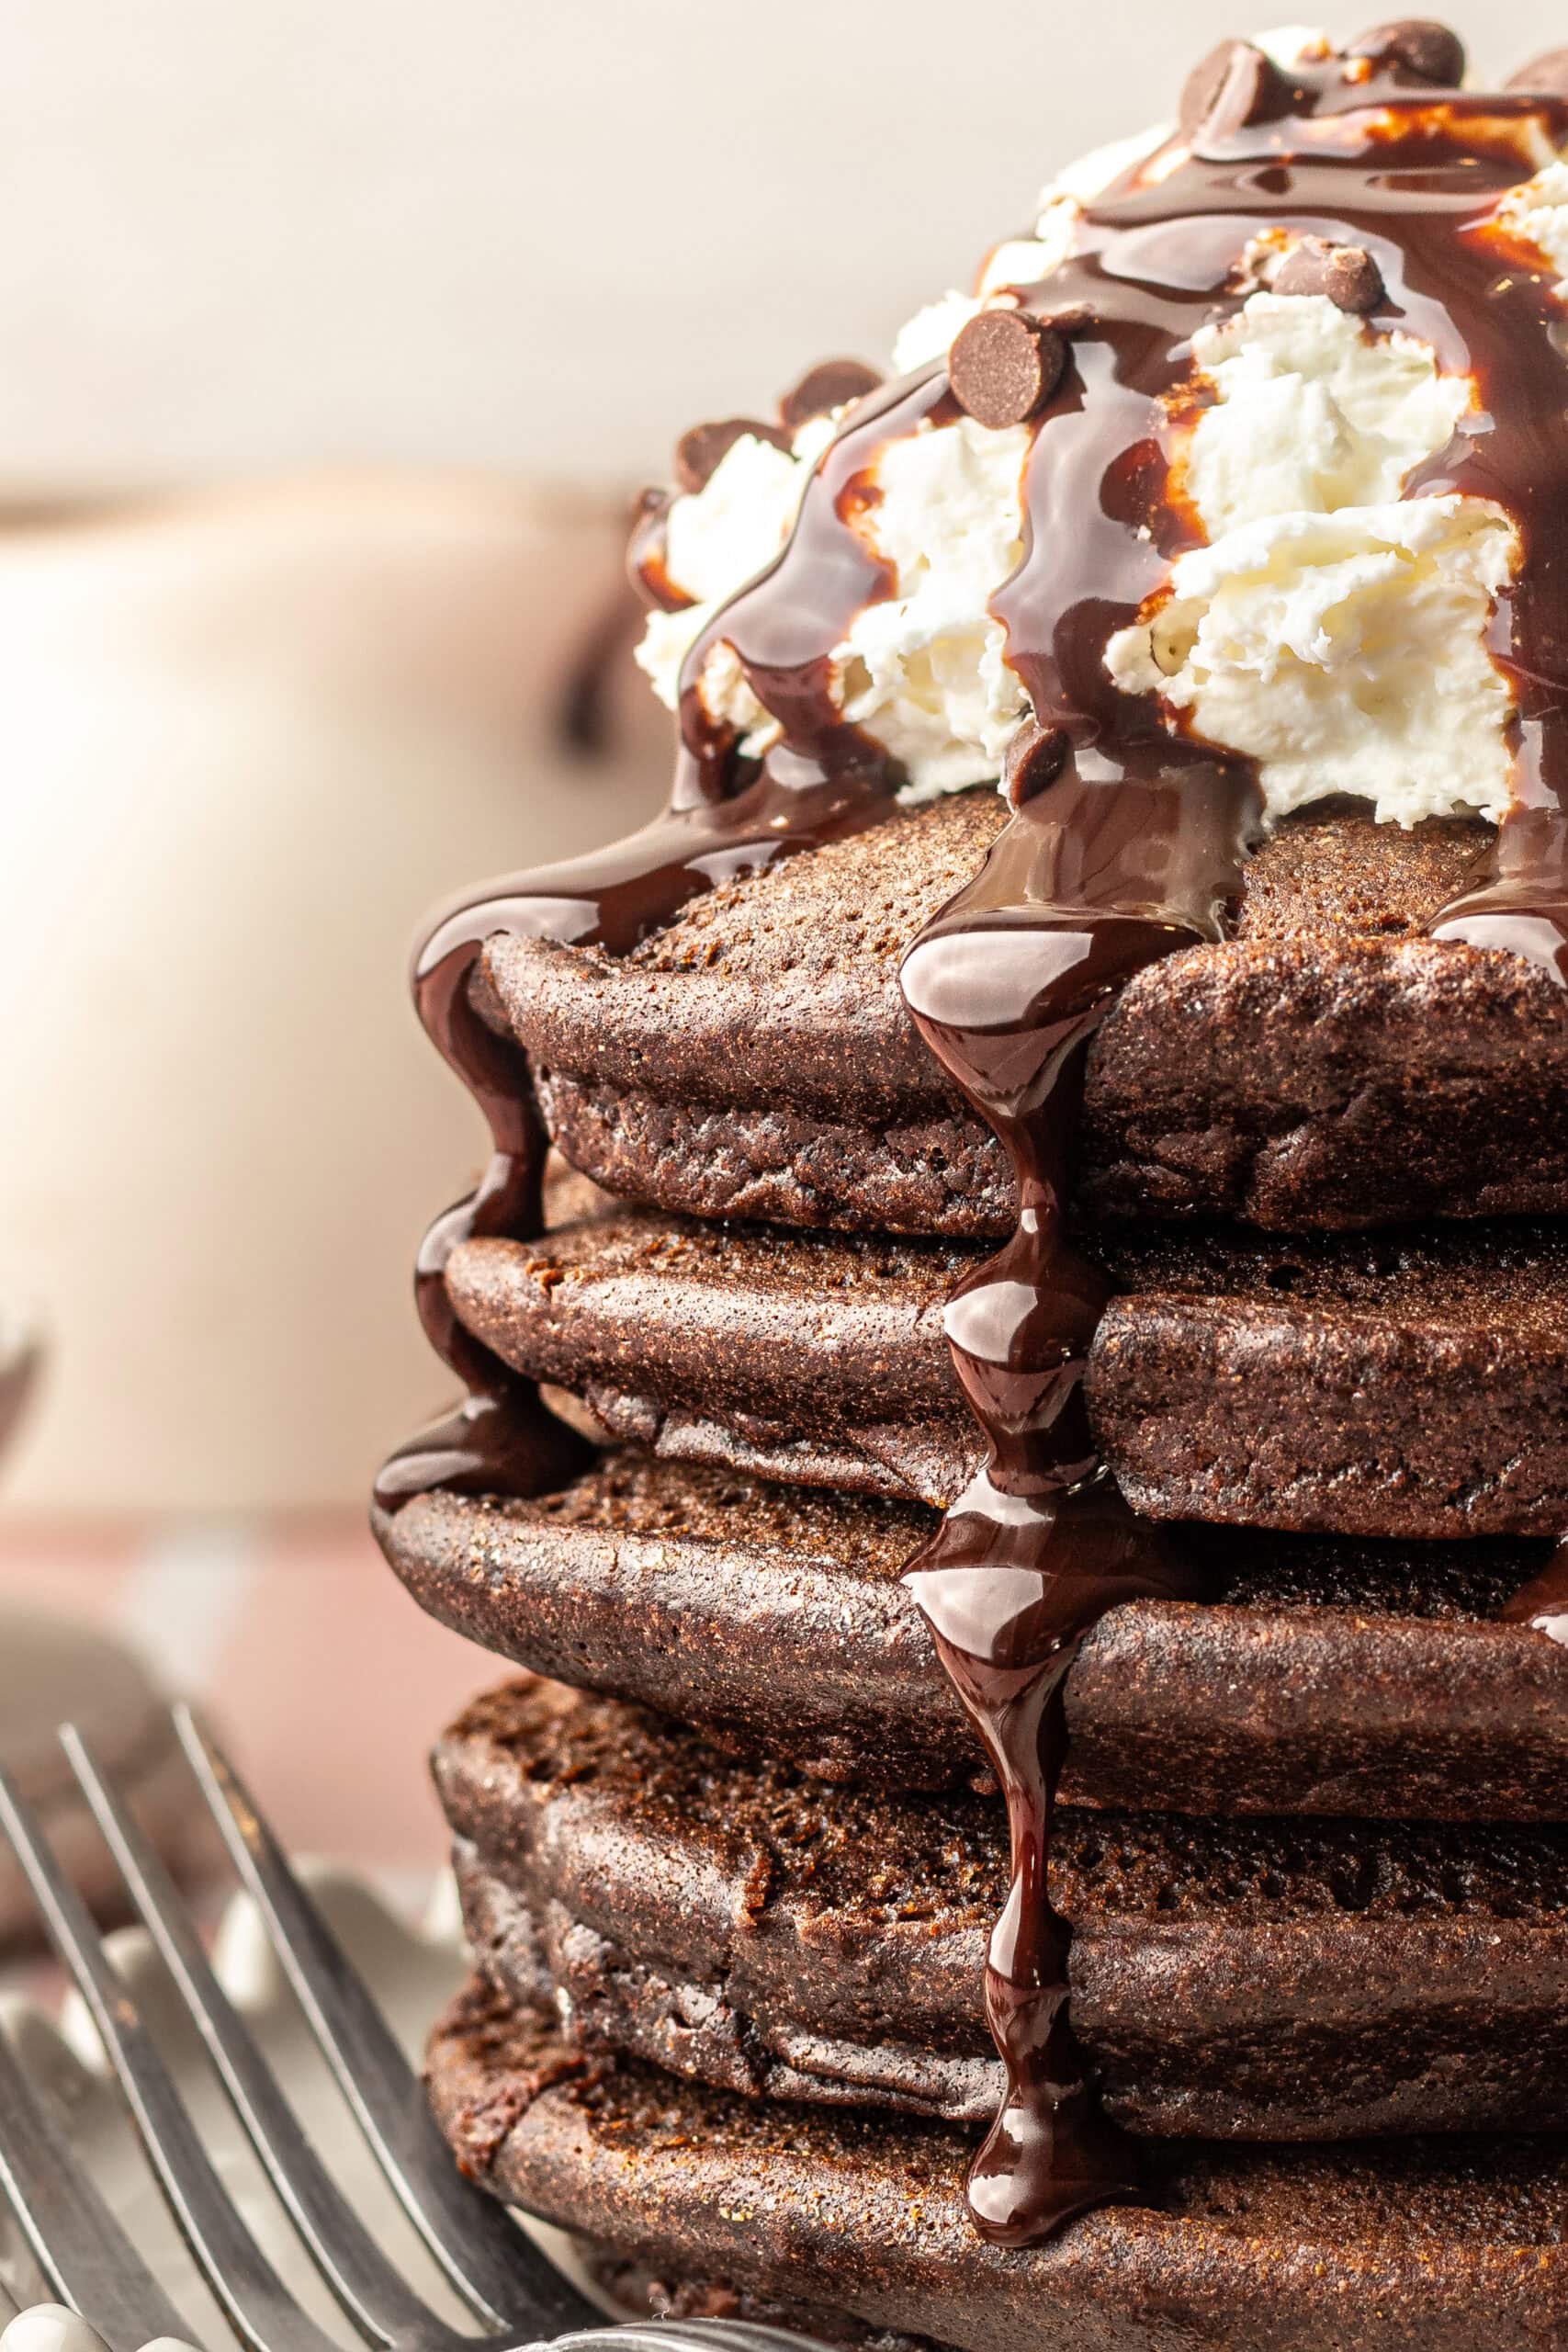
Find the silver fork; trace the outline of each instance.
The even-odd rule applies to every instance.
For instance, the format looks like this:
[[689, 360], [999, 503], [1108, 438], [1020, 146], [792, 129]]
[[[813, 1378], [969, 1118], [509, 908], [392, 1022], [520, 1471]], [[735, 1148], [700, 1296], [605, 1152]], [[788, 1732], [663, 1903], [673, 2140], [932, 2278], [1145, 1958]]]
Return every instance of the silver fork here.
[[[367, 2344], [398, 2352], [510, 2352], [554, 2338], [580, 2352], [801, 2352], [803, 2338], [748, 2323], [719, 2320], [610, 2325], [491, 2198], [463, 2180], [391, 2030], [237, 1776], [188, 1710], [177, 1710], [175, 1725], [197, 1782], [337, 2083], [384, 2175], [442, 2273], [478, 2320], [480, 2335], [461, 2333], [437, 2315], [382, 2250], [318, 2156], [245, 2023], [218, 1983], [190, 1917], [164, 1866], [76, 1731], [62, 1731], [62, 1745], [137, 1910], [168, 1968], [231, 2102], [299, 2238], [339, 2304]], [[0, 1770], [0, 1822], [37, 1901], [51, 1943], [84, 1997], [162, 2192], [208, 2286], [246, 2352], [340, 2352], [269, 2262], [222, 2183], [168, 2069], [85, 1908], [15, 1784]], [[0, 2036], [0, 2186], [50, 2292], [89, 2322], [113, 2352], [135, 2352], [160, 2336], [192, 2342], [191, 2332], [75, 2160], [2, 2032]]]

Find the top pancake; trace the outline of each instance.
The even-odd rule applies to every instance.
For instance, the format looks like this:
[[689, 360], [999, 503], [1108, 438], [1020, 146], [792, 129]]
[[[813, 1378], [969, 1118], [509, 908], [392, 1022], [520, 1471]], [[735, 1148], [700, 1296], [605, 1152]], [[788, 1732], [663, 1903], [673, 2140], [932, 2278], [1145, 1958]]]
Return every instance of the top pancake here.
[[[1105, 1023], [1091, 1056], [1079, 1177], [1079, 1208], [1093, 1216], [1236, 1216], [1274, 1230], [1351, 1229], [1394, 1219], [1568, 1210], [1568, 1007], [1545, 972], [1511, 956], [1425, 938], [1422, 929], [1463, 887], [1492, 837], [1484, 824], [1437, 820], [1408, 833], [1335, 805], [1286, 821], [1250, 864], [1233, 939], [1179, 953], [1136, 978]], [[900, 958], [918, 931], [978, 869], [1008, 811], [988, 789], [951, 797], [697, 898], [680, 919], [622, 958], [524, 937], [491, 940], [478, 993], [481, 1011], [527, 1049], [551, 1134], [571, 1163], [622, 1196], [659, 1207], [807, 1226], [988, 1238], [1011, 1228], [1011, 1174], [997, 1140], [947, 1083], [910, 1023], [897, 986]]]

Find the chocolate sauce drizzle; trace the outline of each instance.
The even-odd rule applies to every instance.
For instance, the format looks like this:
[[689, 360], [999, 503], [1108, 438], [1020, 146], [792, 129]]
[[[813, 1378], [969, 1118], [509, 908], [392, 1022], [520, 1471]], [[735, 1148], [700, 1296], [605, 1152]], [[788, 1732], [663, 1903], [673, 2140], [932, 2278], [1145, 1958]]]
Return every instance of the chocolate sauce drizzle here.
[[[945, 386], [935, 375], [862, 401], [823, 458], [790, 546], [703, 637], [690, 657], [682, 702], [682, 747], [667, 812], [634, 836], [587, 857], [497, 880], [439, 912], [415, 954], [415, 1007], [431, 1039], [476, 1098], [491, 1130], [491, 1157], [479, 1184], [430, 1227], [416, 1260], [416, 1303], [429, 1343], [466, 1385], [457, 1411], [412, 1438], [380, 1470], [375, 1499], [389, 1510], [434, 1487], [470, 1494], [534, 1496], [578, 1474], [592, 1451], [543, 1406], [534, 1385], [515, 1374], [459, 1324], [444, 1280], [453, 1250], [473, 1237], [532, 1238], [541, 1232], [546, 1139], [522, 1049], [485, 1021], [475, 999], [485, 942], [505, 932], [623, 956], [703, 891], [885, 818], [897, 782], [877, 745], [842, 720], [831, 698], [830, 650], [865, 604], [891, 593], [892, 576], [853, 531], [882, 448], [922, 417], [949, 414]], [[789, 707], [792, 734], [764, 763], [742, 758], [729, 734], [708, 727], [694, 682], [717, 638], [734, 643], [754, 688]], [[652, 509], [633, 541], [639, 574], [658, 562]]]
[[[1253, 52], [1214, 89], [1247, 98], [1240, 129], [1222, 106], [1185, 145], [1127, 175], [1087, 211], [1073, 256], [1020, 301], [1069, 339], [1068, 365], [1035, 427], [1026, 478], [1026, 553], [993, 607], [1039, 726], [1061, 733], [1060, 773], [1013, 816], [979, 874], [911, 946], [902, 974], [908, 1005], [937, 1058], [1004, 1140], [1017, 1170], [1020, 1217], [1012, 1238], [950, 1301], [946, 1323], [960, 1379], [987, 1441], [987, 1463], [908, 1574], [913, 1592], [1002, 1783], [1012, 1836], [1013, 1886], [989, 1950], [986, 2002], [1010, 2087], [970, 2179], [976, 2226], [1000, 2244], [1034, 2245], [1087, 2208], [1140, 2194], [1133, 2149], [1097, 2109], [1067, 2015], [1068, 1933], [1047, 1899], [1051, 1809], [1066, 1738], [1062, 1687], [1086, 1634], [1121, 1600], [1190, 1591], [1154, 1527], [1130, 1513], [1098, 1456], [1083, 1404], [1083, 1373], [1106, 1288], [1072, 1243], [1066, 1204], [1088, 1045], [1126, 980], [1158, 956], [1223, 933], [1262, 812], [1250, 764], [1173, 730], [1155, 700], [1118, 690], [1103, 661], [1111, 634], [1145, 612], [1194, 526], [1170, 485], [1166, 447], [1190, 382], [1192, 333], [1247, 300], [1242, 254], [1255, 236], [1281, 230], [1371, 253], [1385, 290], [1368, 334], [1405, 328], [1481, 384], [1481, 404], [1409, 490], [1495, 499], [1521, 529], [1525, 561], [1496, 615], [1491, 649], [1516, 691], [1517, 798], [1486, 876], [1435, 925], [1438, 935], [1527, 955], [1568, 985], [1568, 613], [1560, 551], [1568, 548], [1568, 318], [1540, 259], [1488, 225], [1496, 202], [1568, 139], [1568, 100], [1435, 89], [1397, 58], [1326, 57], [1284, 71]], [[855, 527], [889, 441], [953, 424], [958, 411], [941, 367], [858, 401], [814, 474], [788, 548], [705, 630], [682, 674], [681, 756], [668, 815], [604, 855], [498, 884], [440, 918], [418, 956], [415, 990], [426, 1028], [488, 1113], [495, 1150], [482, 1184], [431, 1229], [418, 1264], [424, 1328], [470, 1392], [458, 1415], [393, 1457], [378, 1490], [389, 1509], [433, 1484], [487, 1493], [536, 1493], [570, 1472], [579, 1442], [456, 1323], [442, 1280], [451, 1250], [470, 1233], [537, 1233], [544, 1145], [524, 1056], [484, 1021], [475, 993], [485, 939], [507, 930], [622, 955], [703, 889], [886, 816], [899, 772], [838, 709], [832, 657], [857, 612], [895, 585]], [[716, 644], [729, 646], [778, 734], [760, 759], [708, 718], [697, 684]], [[1519, 1611], [1543, 1631], [1568, 1630], [1568, 1552]], [[654, 511], [639, 533], [638, 566], [655, 595], [667, 594]]]

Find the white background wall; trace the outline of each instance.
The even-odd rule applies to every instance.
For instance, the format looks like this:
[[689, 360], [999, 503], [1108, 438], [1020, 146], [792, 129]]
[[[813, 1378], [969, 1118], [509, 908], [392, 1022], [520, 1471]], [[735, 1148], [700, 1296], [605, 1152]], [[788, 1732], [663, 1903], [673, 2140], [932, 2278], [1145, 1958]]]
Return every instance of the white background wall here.
[[[146, 477], [185, 480], [323, 460], [494, 464], [612, 481], [660, 468], [671, 435], [696, 416], [763, 401], [810, 358], [840, 347], [877, 356], [904, 314], [971, 270], [985, 246], [1025, 220], [1037, 186], [1065, 156], [1168, 112], [1186, 67], [1219, 35], [1246, 28], [1228, 0], [1099, 0], [1069, 7], [1037, 0], [25, 0], [7, 13], [0, 104], [0, 481], [87, 485]], [[1469, 0], [1449, 12], [1494, 74], [1564, 38], [1562, 9], [1544, 0], [1489, 8]]]

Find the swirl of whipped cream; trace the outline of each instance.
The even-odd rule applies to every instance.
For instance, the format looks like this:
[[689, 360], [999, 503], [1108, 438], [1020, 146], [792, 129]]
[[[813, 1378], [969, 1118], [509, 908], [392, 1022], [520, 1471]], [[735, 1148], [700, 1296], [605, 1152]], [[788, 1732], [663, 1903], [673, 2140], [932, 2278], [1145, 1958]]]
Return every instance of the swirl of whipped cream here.
[[[1104, 658], [1117, 686], [1158, 695], [1170, 726], [1253, 759], [1270, 817], [1334, 792], [1359, 795], [1389, 822], [1471, 811], [1497, 819], [1509, 804], [1511, 687], [1488, 648], [1493, 612], [1522, 560], [1518, 530], [1504, 509], [1472, 494], [1408, 496], [1408, 486], [1479, 404], [1475, 380], [1408, 332], [1376, 330], [1323, 293], [1274, 290], [1290, 245], [1259, 241], [1239, 265], [1253, 289], [1233, 316], [1193, 335], [1188, 395], [1162, 423], [1173, 485], [1201, 542], [1178, 557], [1145, 616], [1112, 637]], [[842, 713], [898, 765], [909, 803], [995, 779], [1030, 706], [991, 605], [1022, 558], [1028, 426], [991, 430], [963, 417], [912, 433], [882, 450], [857, 528], [892, 575], [893, 593], [862, 607], [833, 652], [835, 694]], [[803, 425], [789, 447], [743, 435], [700, 491], [673, 500], [665, 524], [664, 573], [690, 604], [650, 615], [638, 660], [672, 709], [685, 657], [728, 601], [774, 561], [835, 423], [820, 416]], [[1046, 189], [1033, 234], [994, 248], [971, 294], [948, 293], [908, 322], [891, 354], [900, 375], [941, 360], [970, 318], [1048, 278], [1073, 250], [1086, 205], [1133, 171], [1155, 186], [1188, 154], [1181, 136], [1157, 130], [1089, 155]], [[1568, 277], [1568, 164], [1538, 131], [1534, 154], [1520, 126], [1527, 173], [1493, 212], [1499, 250], [1524, 248]], [[706, 713], [761, 752], [777, 730], [719, 635], [696, 683]], [[1281, 64], [1328, 54], [1325, 36], [1295, 27], [1258, 40]]]

